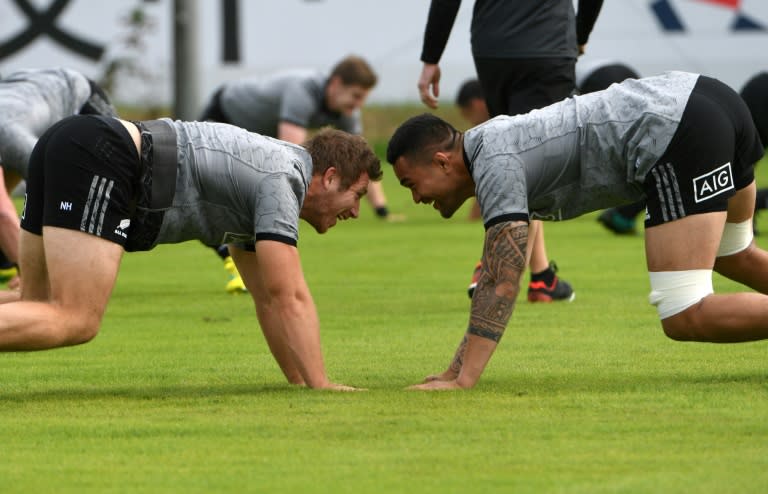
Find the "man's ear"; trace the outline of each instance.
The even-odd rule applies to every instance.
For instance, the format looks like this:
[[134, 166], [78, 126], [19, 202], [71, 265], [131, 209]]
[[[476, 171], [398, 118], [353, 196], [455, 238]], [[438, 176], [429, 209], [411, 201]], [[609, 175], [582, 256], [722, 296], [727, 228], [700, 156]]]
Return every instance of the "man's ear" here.
[[343, 85], [340, 77], [337, 75], [330, 78], [327, 83], [327, 88], [326, 97], [331, 94], [337, 93], [339, 88]]
[[444, 171], [447, 171], [449, 167], [449, 163], [450, 159], [447, 153], [442, 151], [438, 151], [434, 153], [432, 160], [436, 163], [439, 168]]
[[330, 187], [335, 181], [340, 180], [337, 171], [335, 167], [332, 166], [325, 170], [323, 174], [322, 180], [323, 184], [326, 189]]

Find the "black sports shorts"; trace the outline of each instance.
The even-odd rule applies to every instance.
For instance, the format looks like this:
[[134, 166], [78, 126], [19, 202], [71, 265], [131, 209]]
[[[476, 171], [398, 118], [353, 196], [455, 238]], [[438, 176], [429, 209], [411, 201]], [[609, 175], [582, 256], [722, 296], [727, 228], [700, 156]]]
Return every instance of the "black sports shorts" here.
[[727, 202], [736, 192], [754, 181], [754, 165], [762, 156], [764, 151], [751, 117], [749, 110], [739, 95], [726, 85], [712, 78], [700, 76], [689, 98], [678, 128], [665, 152], [645, 177], [644, 188], [647, 198], [646, 228], [682, 218], [689, 215], [727, 210]]
[[531, 59], [475, 58], [474, 61], [479, 80], [481, 84], [490, 116], [522, 114], [560, 101], [572, 95], [575, 89], [575, 58], [537, 58]]
[[51, 226], [86, 232], [125, 246], [140, 170], [140, 160], [134, 141], [124, 126], [116, 119], [93, 115], [66, 117], [48, 129], [39, 140], [31, 155], [21, 227], [32, 234], [41, 235], [43, 226]]

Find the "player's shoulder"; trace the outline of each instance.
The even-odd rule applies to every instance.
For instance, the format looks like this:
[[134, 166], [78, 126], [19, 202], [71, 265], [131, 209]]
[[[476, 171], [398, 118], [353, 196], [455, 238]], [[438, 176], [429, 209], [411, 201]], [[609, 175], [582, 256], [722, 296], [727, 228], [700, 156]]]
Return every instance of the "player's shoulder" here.
[[514, 117], [503, 115], [498, 115], [468, 130], [464, 134], [464, 146], [467, 151], [482, 147], [486, 141], [489, 142], [499, 139], [506, 133], [510, 131], [512, 121]]

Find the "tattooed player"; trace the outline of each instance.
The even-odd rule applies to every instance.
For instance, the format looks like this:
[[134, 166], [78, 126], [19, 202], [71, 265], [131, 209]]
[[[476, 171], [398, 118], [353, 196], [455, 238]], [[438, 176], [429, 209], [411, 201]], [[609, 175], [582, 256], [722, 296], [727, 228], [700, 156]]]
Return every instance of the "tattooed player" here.
[[[505, 330], [520, 289], [520, 280], [526, 261], [531, 219], [564, 220], [592, 211], [646, 198], [648, 207], [645, 223], [646, 255], [651, 287], [649, 302], [657, 307], [664, 333], [676, 341], [741, 342], [768, 338], [768, 253], [754, 245], [751, 226], [755, 200], [754, 164], [763, 156], [763, 148], [747, 107], [737, 94], [719, 81], [694, 74], [674, 72], [656, 77], [627, 81], [603, 91], [575, 97], [517, 117], [499, 116], [462, 134], [439, 118], [429, 115], [416, 116], [395, 130], [386, 154], [401, 184], [410, 189], [415, 203], [431, 204], [447, 219], [472, 195], [478, 199], [486, 231], [481, 273], [472, 302], [468, 328], [448, 369], [427, 379], [415, 389], [470, 388], [476, 384]], [[712, 286], [712, 270], [761, 293], [714, 294]]]

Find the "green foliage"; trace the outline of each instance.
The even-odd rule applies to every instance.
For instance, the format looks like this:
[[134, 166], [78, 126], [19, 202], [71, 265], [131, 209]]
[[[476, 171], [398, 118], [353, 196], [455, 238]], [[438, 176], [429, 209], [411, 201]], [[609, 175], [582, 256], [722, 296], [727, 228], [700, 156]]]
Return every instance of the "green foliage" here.
[[[665, 339], [648, 298], [641, 237], [614, 237], [600, 228], [593, 215], [546, 227], [549, 253], [576, 288], [578, 298], [571, 304], [531, 305], [521, 299], [506, 334], [478, 386], [473, 391], [427, 394], [402, 390], [447, 365], [463, 333], [469, 304], [464, 290], [481, 249], [482, 225], [465, 221], [467, 209], [444, 221], [429, 207], [415, 206], [386, 166], [384, 183], [393, 211], [408, 216], [402, 223], [384, 223], [364, 206], [360, 220], [344, 223], [321, 237], [303, 225], [300, 243], [304, 269], [320, 313], [326, 365], [333, 380], [369, 388], [368, 392], [339, 394], [287, 386], [262, 339], [249, 297], [224, 294], [224, 269], [211, 251], [194, 242], [127, 255], [99, 336], [88, 345], [39, 353], [0, 354], [0, 493], [162, 492], [433, 493], [548, 492], [763, 492], [768, 482], [768, 400], [765, 342], [736, 345], [684, 344]], [[716, 277], [716, 291], [738, 291], [737, 285]], [[761, 218], [762, 230], [768, 232], [768, 220]]]

